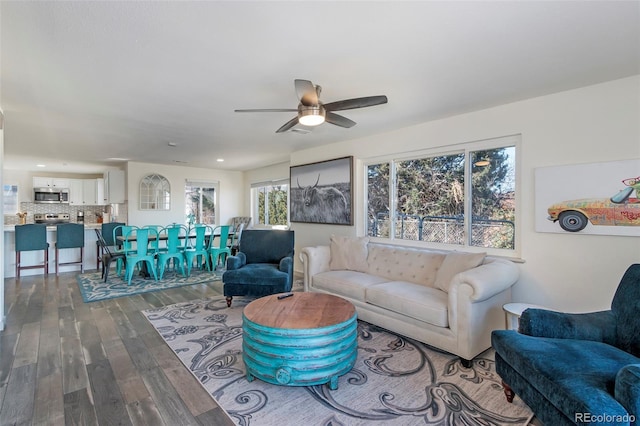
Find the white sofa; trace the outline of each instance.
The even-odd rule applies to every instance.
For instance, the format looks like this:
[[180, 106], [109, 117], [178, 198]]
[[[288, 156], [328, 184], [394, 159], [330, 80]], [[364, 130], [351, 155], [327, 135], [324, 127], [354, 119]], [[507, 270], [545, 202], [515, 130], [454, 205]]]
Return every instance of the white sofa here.
[[304, 290], [334, 294], [354, 303], [360, 319], [459, 356], [467, 367], [473, 358], [490, 347], [491, 330], [505, 328], [505, 319], [502, 306], [510, 301], [512, 285], [518, 280], [519, 270], [513, 262], [476, 253], [451, 252], [369, 242], [369, 238], [352, 238], [332, 236], [330, 245], [302, 248], [301, 258], [304, 266]]

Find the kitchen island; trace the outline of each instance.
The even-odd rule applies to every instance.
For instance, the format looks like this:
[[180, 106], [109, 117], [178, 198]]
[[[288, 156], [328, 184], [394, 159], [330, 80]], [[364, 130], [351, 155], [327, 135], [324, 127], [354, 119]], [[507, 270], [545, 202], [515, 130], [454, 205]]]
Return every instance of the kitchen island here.
[[[15, 225], [4, 225], [4, 278], [8, 278], [15, 277]], [[102, 223], [85, 223], [85, 242], [83, 264], [85, 271], [95, 269], [96, 261], [96, 243], [97, 239], [95, 229], [101, 229]], [[49, 273], [55, 274], [55, 252], [56, 232], [57, 230], [55, 225], [47, 225], [47, 240], [49, 243]], [[21, 258], [22, 265], [31, 265], [42, 263], [44, 255], [42, 251], [27, 251], [22, 253]], [[60, 263], [75, 261], [79, 259], [79, 249], [65, 249], [60, 251]], [[42, 269], [21, 270], [21, 277], [33, 275], [43, 275]], [[64, 265], [59, 268], [59, 272], [80, 271], [80, 265]]]

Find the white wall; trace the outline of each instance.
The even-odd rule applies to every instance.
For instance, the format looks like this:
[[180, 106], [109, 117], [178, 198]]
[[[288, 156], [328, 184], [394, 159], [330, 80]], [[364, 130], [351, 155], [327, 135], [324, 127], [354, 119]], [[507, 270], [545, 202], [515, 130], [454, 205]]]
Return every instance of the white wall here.
[[[538, 167], [640, 158], [640, 75], [579, 89], [550, 95], [434, 121], [365, 139], [347, 141], [292, 153], [291, 166], [349, 155], [356, 157], [355, 181], [356, 225], [364, 221], [362, 160], [397, 153], [517, 134], [523, 135], [519, 163], [521, 173], [519, 231], [522, 250], [521, 278], [514, 288], [512, 300], [538, 304], [557, 309], [573, 311], [586, 311], [608, 309], [614, 292], [624, 271], [631, 263], [640, 263], [640, 238], [633, 237], [538, 233], [534, 229], [534, 170]], [[327, 244], [331, 234], [351, 235], [364, 234], [364, 228], [293, 223], [292, 227], [296, 232], [296, 252], [308, 245]]]
[[[166, 225], [174, 222], [179, 223], [185, 223], [185, 203], [184, 190], [186, 180], [201, 181], [219, 181], [218, 208], [217, 215], [221, 224], [227, 223], [231, 217], [242, 215], [244, 208], [244, 178], [242, 172], [234, 171], [226, 171], [188, 167], [135, 162], [129, 162], [127, 166], [128, 224], [139, 226], [149, 224]], [[169, 180], [171, 187], [171, 209], [167, 211], [152, 211], [139, 209], [139, 187], [141, 179], [146, 175], [151, 173], [156, 173], [163, 176]]]

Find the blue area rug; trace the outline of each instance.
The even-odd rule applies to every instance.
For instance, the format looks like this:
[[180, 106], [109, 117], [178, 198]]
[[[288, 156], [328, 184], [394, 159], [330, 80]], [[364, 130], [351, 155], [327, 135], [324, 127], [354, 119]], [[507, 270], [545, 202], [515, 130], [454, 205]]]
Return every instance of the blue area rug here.
[[191, 277], [184, 277], [178, 273], [170, 272], [165, 273], [163, 279], [155, 282], [153, 278], [145, 279], [136, 275], [133, 278], [130, 286], [120, 277], [113, 271], [109, 274], [109, 278], [107, 284], [102, 280], [100, 272], [89, 273], [81, 274], [77, 276], [78, 285], [84, 302], [91, 302], [168, 289], [178, 287], [205, 283], [221, 280], [222, 272], [219, 271], [215, 272], [192, 270]]

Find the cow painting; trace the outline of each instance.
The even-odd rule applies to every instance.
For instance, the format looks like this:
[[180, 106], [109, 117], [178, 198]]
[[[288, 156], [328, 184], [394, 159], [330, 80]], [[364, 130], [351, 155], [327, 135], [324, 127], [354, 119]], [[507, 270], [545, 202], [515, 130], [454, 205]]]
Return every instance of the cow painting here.
[[[291, 184], [295, 182], [296, 186], [291, 185], [291, 211], [290, 216], [292, 222], [300, 222], [347, 225], [352, 224], [351, 211], [351, 196], [350, 167], [347, 181], [331, 181], [333, 177], [339, 178], [340, 174], [333, 171], [330, 167], [323, 163], [314, 163], [315, 168], [311, 171], [317, 171], [314, 180], [309, 179], [310, 173], [295, 176], [292, 171]], [[341, 160], [349, 160], [349, 168], [351, 157]]]

